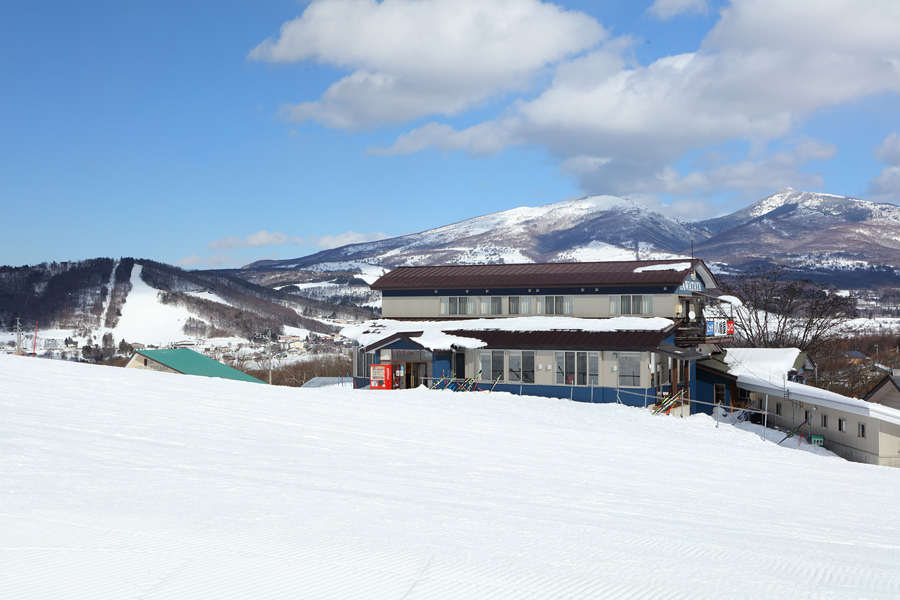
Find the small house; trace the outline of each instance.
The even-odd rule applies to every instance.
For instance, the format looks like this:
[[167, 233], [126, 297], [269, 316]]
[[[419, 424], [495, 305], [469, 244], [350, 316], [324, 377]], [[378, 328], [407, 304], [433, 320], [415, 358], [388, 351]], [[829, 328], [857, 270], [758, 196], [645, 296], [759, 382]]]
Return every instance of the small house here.
[[159, 371], [162, 372], [204, 376], [251, 382], [262, 383], [261, 381], [204, 355], [186, 348], [178, 349], [146, 350], [136, 351], [124, 367]]

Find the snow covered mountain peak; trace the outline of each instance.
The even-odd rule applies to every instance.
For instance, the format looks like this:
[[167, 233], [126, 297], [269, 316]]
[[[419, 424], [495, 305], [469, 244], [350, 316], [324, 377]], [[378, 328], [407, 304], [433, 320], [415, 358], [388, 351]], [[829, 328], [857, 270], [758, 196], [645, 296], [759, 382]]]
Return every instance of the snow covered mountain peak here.
[[438, 264], [464, 264], [526, 262], [553, 262], [563, 260], [620, 260], [630, 258], [670, 258], [689, 246], [691, 238], [705, 235], [697, 227], [666, 217], [631, 199], [612, 196], [589, 196], [536, 207], [521, 207], [472, 218], [418, 233], [376, 242], [346, 246], [297, 259], [254, 263], [248, 269], [306, 269], [322, 263], [365, 263], [387, 267]]
[[784, 189], [761, 200], [746, 209], [753, 218], [764, 215], [787, 205], [796, 205], [807, 209], [818, 210], [829, 205], [867, 202], [856, 199], [829, 194], [794, 190], [790, 187]]

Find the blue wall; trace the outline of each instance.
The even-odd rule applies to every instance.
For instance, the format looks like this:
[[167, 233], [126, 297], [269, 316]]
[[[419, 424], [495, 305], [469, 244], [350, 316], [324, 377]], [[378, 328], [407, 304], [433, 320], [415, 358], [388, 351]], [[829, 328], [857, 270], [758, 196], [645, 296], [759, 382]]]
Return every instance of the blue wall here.
[[439, 379], [443, 377], [452, 376], [452, 353], [442, 353], [440, 354], [433, 354], [432, 367], [432, 378]]
[[726, 392], [725, 397], [725, 404], [730, 405], [732, 401], [731, 394], [731, 388], [733, 384], [733, 378], [727, 378], [705, 370], [700, 370], [697, 382], [697, 390], [695, 398], [701, 401], [710, 404], [696, 404], [692, 405], [692, 412], [700, 412], [708, 414], [712, 414], [713, 406], [710, 405], [715, 401], [714, 384], [724, 384]]
[[[621, 388], [618, 394], [616, 388], [522, 384], [498, 383], [494, 385], [489, 382], [479, 382], [474, 391], [486, 392], [490, 391], [507, 392], [511, 394], [563, 399], [589, 403], [617, 403], [617, 397], [621, 403], [629, 406], [644, 407], [655, 403], [655, 388]], [[363, 388], [370, 385], [369, 378], [355, 377], [354, 382], [356, 388]], [[443, 384], [437, 389], [443, 389]]]

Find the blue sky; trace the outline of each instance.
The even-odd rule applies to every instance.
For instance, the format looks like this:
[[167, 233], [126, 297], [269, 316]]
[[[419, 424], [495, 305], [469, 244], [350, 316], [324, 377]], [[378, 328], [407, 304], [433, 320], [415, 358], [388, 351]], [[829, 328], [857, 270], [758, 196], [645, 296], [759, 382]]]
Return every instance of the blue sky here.
[[513, 0], [129, 1], [6, 3], [0, 10], [0, 197], [4, 211], [4, 241], [0, 264], [19, 265], [107, 256], [145, 257], [191, 268], [237, 267], [262, 258], [293, 258], [343, 244], [417, 232], [491, 212], [547, 204], [587, 194], [627, 195], [679, 219], [696, 220], [735, 210], [787, 186], [900, 204], [900, 3], [893, 0], [669, 0], [613, 2]]

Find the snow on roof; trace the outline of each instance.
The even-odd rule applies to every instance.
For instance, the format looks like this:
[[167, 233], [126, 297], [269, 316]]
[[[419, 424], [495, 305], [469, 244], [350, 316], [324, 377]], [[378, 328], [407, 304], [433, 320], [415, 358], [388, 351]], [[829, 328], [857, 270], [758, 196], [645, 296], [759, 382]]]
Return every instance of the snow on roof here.
[[734, 375], [750, 375], [773, 382], [780, 383], [793, 368], [801, 352], [798, 348], [729, 348], [726, 353], [725, 362], [729, 367], [729, 372]]
[[731, 348], [726, 351], [725, 362], [729, 367], [729, 372], [737, 377], [737, 382], [740, 387], [760, 393], [773, 395], [863, 415], [870, 416], [900, 425], [900, 410], [858, 399], [849, 397], [813, 386], [787, 380], [787, 373], [792, 369], [801, 351], [795, 348]]
[[722, 295], [717, 298], [720, 302], [725, 302], [737, 307], [743, 306], [743, 302], [738, 298], [734, 296], [728, 295]]
[[664, 318], [618, 317], [606, 319], [587, 319], [571, 317], [551, 317], [538, 316], [485, 319], [469, 319], [434, 321], [416, 321], [374, 320], [345, 328], [340, 335], [356, 340], [364, 347], [397, 334], [411, 334], [417, 343], [430, 350], [447, 349], [454, 347], [473, 349], [484, 347], [484, 341], [446, 333], [452, 331], [498, 331], [521, 332], [556, 331], [615, 332], [622, 331], [663, 331], [675, 324], [672, 320]]
[[682, 263], [662, 264], [646, 266], [635, 268], [633, 273], [641, 273], [651, 271], [661, 271], [666, 270], [679, 271], [683, 271], [691, 268], [691, 262], [680, 262]]

